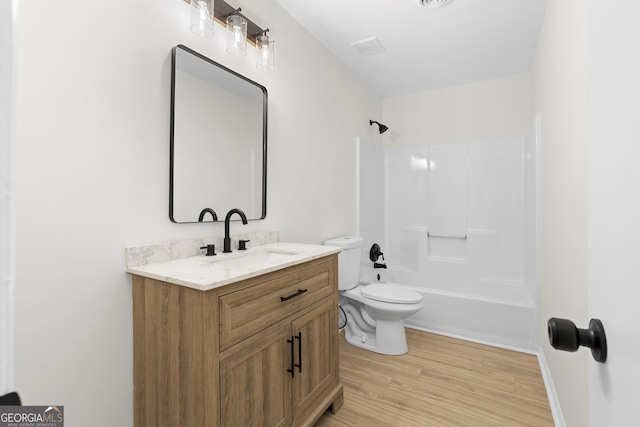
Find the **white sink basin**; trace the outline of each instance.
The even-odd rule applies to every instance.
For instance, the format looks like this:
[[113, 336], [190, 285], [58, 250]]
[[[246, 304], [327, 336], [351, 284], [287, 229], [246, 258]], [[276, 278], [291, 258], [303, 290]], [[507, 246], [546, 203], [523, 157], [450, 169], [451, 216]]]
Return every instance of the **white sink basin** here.
[[299, 252], [276, 249], [264, 249], [257, 251], [242, 253], [210, 260], [209, 262], [218, 265], [231, 268], [249, 268], [256, 265], [271, 264], [277, 264], [291, 260], [292, 256], [299, 255]]

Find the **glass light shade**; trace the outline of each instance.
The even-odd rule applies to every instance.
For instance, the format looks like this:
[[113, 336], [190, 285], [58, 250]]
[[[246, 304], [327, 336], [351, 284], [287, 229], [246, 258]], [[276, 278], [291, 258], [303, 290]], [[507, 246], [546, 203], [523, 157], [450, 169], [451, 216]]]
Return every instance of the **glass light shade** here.
[[256, 68], [261, 71], [270, 71], [274, 69], [274, 42], [270, 41], [268, 36], [264, 35], [256, 36], [256, 46], [258, 51], [257, 62]]
[[213, 36], [214, 30], [214, 0], [191, 0], [191, 24], [190, 28], [193, 33], [202, 37], [209, 37]]
[[233, 56], [242, 56], [246, 55], [247, 47], [247, 22], [245, 18], [239, 15], [233, 14], [227, 17], [226, 22], [227, 28], [229, 31], [227, 35], [227, 53]]

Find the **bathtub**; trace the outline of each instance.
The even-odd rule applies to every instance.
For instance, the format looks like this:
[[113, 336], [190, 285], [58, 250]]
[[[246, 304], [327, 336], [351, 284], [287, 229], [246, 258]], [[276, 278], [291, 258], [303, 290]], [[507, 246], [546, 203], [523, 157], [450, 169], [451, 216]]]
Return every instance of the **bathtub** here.
[[530, 352], [535, 350], [535, 336], [536, 314], [534, 297], [528, 291], [529, 287], [524, 283], [479, 282], [465, 292], [453, 292], [394, 283], [394, 285], [421, 293], [425, 305], [421, 311], [405, 320], [405, 326], [411, 328], [517, 350]]

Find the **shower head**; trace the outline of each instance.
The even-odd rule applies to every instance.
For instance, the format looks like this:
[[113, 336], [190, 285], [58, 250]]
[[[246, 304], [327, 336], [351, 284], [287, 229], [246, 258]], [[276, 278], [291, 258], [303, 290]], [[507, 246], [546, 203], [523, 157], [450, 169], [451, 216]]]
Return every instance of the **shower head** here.
[[376, 121], [370, 120], [370, 125], [377, 124], [379, 128], [379, 133], [381, 134], [388, 130], [388, 127]]

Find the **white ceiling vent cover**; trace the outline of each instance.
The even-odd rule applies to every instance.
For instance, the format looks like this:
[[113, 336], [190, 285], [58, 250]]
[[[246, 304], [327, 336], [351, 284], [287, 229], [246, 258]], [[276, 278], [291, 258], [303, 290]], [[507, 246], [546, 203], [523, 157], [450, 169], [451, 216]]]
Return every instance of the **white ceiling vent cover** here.
[[419, 4], [428, 8], [439, 8], [444, 6], [450, 2], [452, 0], [417, 0]]
[[381, 53], [385, 51], [385, 49], [377, 37], [373, 37], [365, 39], [358, 41], [350, 43], [357, 49], [362, 56], [366, 56]]

